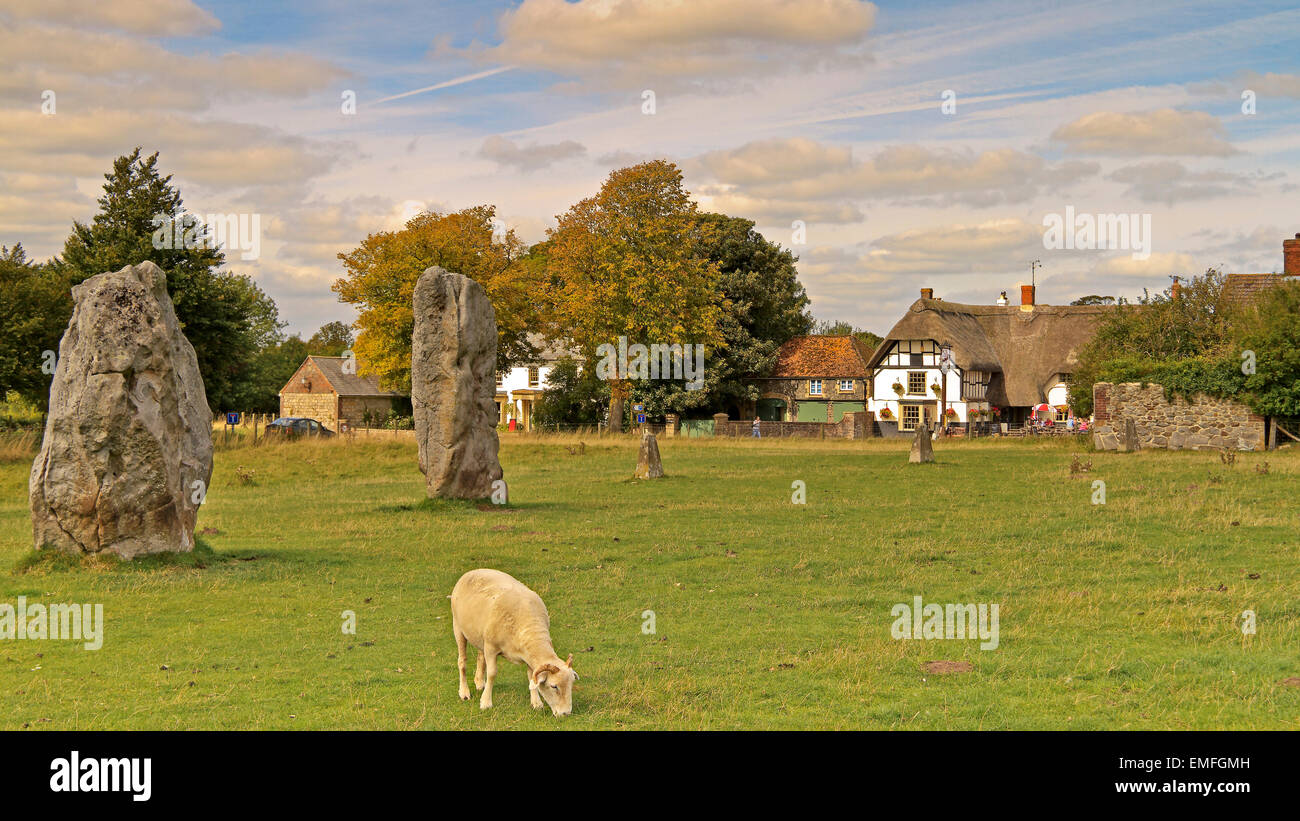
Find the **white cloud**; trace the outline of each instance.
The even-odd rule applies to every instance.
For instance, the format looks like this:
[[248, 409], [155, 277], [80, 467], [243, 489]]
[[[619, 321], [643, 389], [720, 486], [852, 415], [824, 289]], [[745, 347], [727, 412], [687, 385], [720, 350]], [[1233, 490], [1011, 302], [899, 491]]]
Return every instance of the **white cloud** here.
[[497, 46], [471, 48], [467, 52], [483, 61], [538, 69], [566, 77], [578, 77], [612, 87], [644, 89], [662, 81], [748, 77], [835, 62], [862, 61], [862, 48], [874, 22], [875, 5], [859, 0], [549, 0], [525, 0], [520, 6], [501, 15], [499, 22], [501, 41]]
[[1096, 112], [1084, 116], [1055, 130], [1051, 136], [1053, 141], [1063, 143], [1066, 151], [1071, 153], [1122, 156], [1162, 155], [1167, 156], [1227, 156], [1238, 152], [1225, 140], [1226, 130], [1217, 118], [1205, 112], [1160, 109], [1154, 111], [1130, 113]]
[[188, 0], [113, 0], [109, 2], [86, 2], [82, 0], [7, 0], [0, 10], [0, 19], [41, 20], [92, 28], [109, 28], [142, 35], [161, 36], [201, 35], [220, 29], [220, 23], [213, 15]]
[[763, 212], [799, 215], [789, 204], [836, 200], [846, 203], [879, 200], [946, 204], [959, 203], [980, 207], [1027, 200], [1047, 189], [1056, 190], [1098, 172], [1097, 163], [1072, 161], [1052, 165], [1039, 156], [1010, 147], [977, 152], [912, 145], [888, 146], [864, 161], [854, 162], [848, 147], [825, 146], [799, 137], [786, 140], [764, 140], [732, 149], [704, 153], [684, 163], [689, 173], [710, 178], [732, 199], [762, 204]]

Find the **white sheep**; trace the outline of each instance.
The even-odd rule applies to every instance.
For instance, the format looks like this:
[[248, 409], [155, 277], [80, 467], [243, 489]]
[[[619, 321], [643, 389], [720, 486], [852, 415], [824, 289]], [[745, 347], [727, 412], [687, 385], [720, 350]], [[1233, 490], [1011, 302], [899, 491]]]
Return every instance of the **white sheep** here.
[[529, 672], [530, 703], [534, 709], [541, 708], [543, 697], [557, 717], [571, 714], [573, 684], [579, 677], [572, 667], [572, 653], [565, 662], [556, 655], [549, 632], [549, 617], [545, 604], [536, 593], [508, 574], [492, 569], [477, 569], [465, 573], [457, 582], [450, 597], [453, 629], [458, 649], [459, 697], [468, 701], [470, 693], [466, 680], [466, 643], [472, 644], [479, 652], [474, 684], [481, 692], [480, 709], [492, 708], [492, 693], [498, 654], [515, 663], [525, 663]]

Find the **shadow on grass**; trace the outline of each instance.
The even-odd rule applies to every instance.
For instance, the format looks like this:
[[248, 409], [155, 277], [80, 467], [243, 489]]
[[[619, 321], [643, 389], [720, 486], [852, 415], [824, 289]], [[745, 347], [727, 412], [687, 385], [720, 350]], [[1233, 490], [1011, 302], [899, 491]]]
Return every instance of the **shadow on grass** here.
[[197, 538], [195, 547], [191, 552], [157, 554], [126, 561], [111, 553], [79, 555], [57, 550], [34, 550], [22, 556], [14, 565], [14, 573], [20, 575], [78, 571], [109, 572], [147, 572], [177, 568], [186, 569], [199, 569], [231, 563], [239, 560], [235, 556], [218, 554], [201, 538]]
[[510, 502], [506, 504], [496, 504], [491, 502], [489, 498], [477, 499], [435, 499], [425, 498], [415, 502], [396, 504], [384, 504], [376, 506], [375, 511], [382, 513], [407, 513], [414, 512], [437, 513], [471, 513], [475, 512], [498, 513], [519, 513], [527, 510], [556, 509], [556, 505], [549, 503], [522, 503]]

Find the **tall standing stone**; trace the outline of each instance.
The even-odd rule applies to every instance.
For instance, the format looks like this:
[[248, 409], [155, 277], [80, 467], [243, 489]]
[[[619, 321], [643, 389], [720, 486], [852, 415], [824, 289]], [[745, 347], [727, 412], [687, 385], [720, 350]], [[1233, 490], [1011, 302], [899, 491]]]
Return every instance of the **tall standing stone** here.
[[494, 398], [495, 386], [497, 333], [494, 310], [482, 286], [471, 279], [435, 266], [422, 273], [414, 290], [414, 329], [412, 343], [412, 399], [420, 470], [425, 474], [427, 494], [432, 498], [485, 498], [492, 495], [493, 483], [504, 475], [498, 460], [497, 416]]
[[61, 343], [50, 394], [49, 411], [41, 450], [31, 469], [29, 492], [35, 546], [89, 554], [107, 551], [128, 559], [147, 554], [191, 551], [198, 508], [206, 492], [212, 469], [211, 415], [194, 349], [181, 331], [166, 285], [166, 274], [151, 262], [93, 276], [72, 289], [74, 311]]
[[909, 463], [930, 463], [934, 462], [932, 443], [929, 430], [923, 425], [918, 425], [909, 456]]
[[634, 478], [641, 479], [662, 478], [664, 474], [656, 437], [647, 431], [643, 433], [640, 444], [637, 466], [634, 473]]

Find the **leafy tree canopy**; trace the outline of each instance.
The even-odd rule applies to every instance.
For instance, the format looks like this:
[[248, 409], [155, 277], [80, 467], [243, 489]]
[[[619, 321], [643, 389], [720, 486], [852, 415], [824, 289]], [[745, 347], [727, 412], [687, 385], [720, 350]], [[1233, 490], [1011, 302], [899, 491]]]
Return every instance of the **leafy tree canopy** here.
[[524, 245], [512, 229], [494, 236], [495, 206], [483, 205], [452, 213], [425, 212], [415, 217], [400, 231], [371, 233], [355, 250], [339, 254], [347, 274], [332, 285], [340, 300], [358, 307], [360, 314], [355, 326], [359, 332], [353, 348], [363, 373], [377, 374], [386, 389], [410, 391], [411, 338], [414, 329], [413, 296], [416, 281], [427, 268], [436, 265], [469, 277], [484, 287], [495, 311], [499, 337], [498, 370], [505, 370], [511, 363], [525, 360], [534, 353], [526, 336], [537, 324], [536, 300], [543, 288], [542, 271], [536, 260], [526, 257]]
[[244, 408], [258, 398], [254, 360], [261, 348], [278, 343], [282, 326], [275, 303], [247, 276], [217, 271], [225, 259], [219, 248], [199, 246], [154, 247], [159, 216], [177, 219], [184, 213], [181, 195], [171, 184], [171, 176], [159, 174], [157, 152], [143, 159], [138, 147], [130, 154], [115, 159], [112, 172], [105, 174], [104, 194], [98, 199], [99, 211], [89, 225], [76, 221], [64, 247], [59, 269], [73, 285], [97, 274], [150, 260], [166, 272], [168, 289], [184, 333], [194, 348], [210, 406], [216, 411]]
[[[547, 275], [555, 288], [552, 318], [558, 335], [570, 338], [590, 362], [601, 344], [616, 345], [620, 336], [639, 344], [701, 344], [714, 353], [723, 340], [718, 325], [726, 300], [719, 297], [717, 263], [706, 257], [699, 242], [691, 239], [697, 235], [697, 208], [683, 184], [681, 171], [671, 162], [657, 160], [613, 171], [596, 194], [577, 203], [558, 218], [558, 226], [550, 231], [545, 257]], [[614, 373], [610, 420], [612, 430], [621, 430], [628, 385], [623, 373]]]

